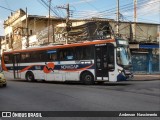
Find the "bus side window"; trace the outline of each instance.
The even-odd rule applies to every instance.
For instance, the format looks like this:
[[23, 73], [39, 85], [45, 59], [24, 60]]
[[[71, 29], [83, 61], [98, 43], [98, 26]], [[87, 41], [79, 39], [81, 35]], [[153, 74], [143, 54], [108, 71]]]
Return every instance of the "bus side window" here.
[[48, 58], [44, 61], [48, 60], [46, 61], [56, 61], [57, 59], [57, 50], [55, 49], [51, 50], [49, 50], [45, 52], [46, 58]]
[[21, 54], [21, 62], [25, 62], [26, 55], [25, 54]]
[[57, 59], [57, 55], [53, 53], [50, 53], [48, 56], [49, 61], [56, 61]]
[[4, 62], [7, 63], [9, 62], [9, 56], [5, 55], [4, 56]]
[[22, 54], [21, 55], [21, 62], [25, 62], [23, 63], [27, 62], [30, 62], [30, 54], [28, 53], [24, 53]]
[[4, 55], [4, 62], [7, 63], [12, 63], [11, 55]]
[[63, 60], [64, 60], [63, 55], [63, 51], [61, 50], [60, 49], [58, 55], [60, 56], [58, 57], [60, 61]]
[[47, 56], [46, 51], [40, 51], [38, 54], [38, 58], [39, 60], [37, 61], [42, 62], [46, 62], [46, 60]]
[[76, 47], [75, 50], [75, 56], [77, 60], [82, 60], [89, 59], [93, 59], [94, 58], [93, 53], [94, 51], [92, 46], [86, 46], [82, 47]]
[[83, 51], [82, 55], [83, 53], [83, 58], [81, 59], [93, 59], [94, 58], [93, 53], [93, 49], [92, 48], [94, 47], [90, 46], [85, 46], [87, 47], [83, 47]]
[[75, 56], [76, 60], [81, 60], [83, 56], [82, 55], [82, 49], [81, 48], [83, 47], [76, 47], [75, 50]]
[[67, 61], [65, 60], [69, 61], [67, 60], [73, 60], [74, 58], [74, 49], [72, 48], [67, 48], [65, 49], [60, 49], [58, 53], [58, 57], [60, 61]]
[[71, 48], [69, 50], [68, 48], [65, 58], [66, 56], [66, 60], [73, 60], [74, 58], [74, 50], [75, 49]]

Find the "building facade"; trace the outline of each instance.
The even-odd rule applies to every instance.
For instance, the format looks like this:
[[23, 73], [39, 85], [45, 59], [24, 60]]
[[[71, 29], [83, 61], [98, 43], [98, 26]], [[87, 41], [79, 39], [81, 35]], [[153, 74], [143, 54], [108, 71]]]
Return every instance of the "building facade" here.
[[[51, 18], [45, 16], [29, 15], [23, 10], [21, 9], [16, 12], [15, 13], [10, 15], [6, 21], [4, 21], [5, 37], [5, 38], [1, 44], [3, 44], [1, 51], [11, 50], [22, 49], [33, 46], [49, 44], [50, 43], [54, 43], [57, 36], [55, 38], [55, 26], [66, 22], [65, 19], [51, 17]], [[119, 36], [129, 41], [132, 56], [133, 72], [136, 73], [140, 73], [151, 74], [160, 73], [160, 51], [159, 47], [160, 41], [160, 24], [142, 23], [123, 22], [119, 22]], [[107, 25], [109, 21], [109, 23], [112, 28], [113, 31], [116, 35], [117, 31], [116, 25], [116, 21], [112, 20], [100, 19], [102, 21], [107, 21]], [[75, 23], [75, 22], [92, 21], [98, 20], [96, 19], [88, 19], [86, 20], [70, 20]]]
[[[136, 23], [136, 25], [135, 27], [135, 23], [130, 22], [121, 22], [119, 26], [119, 33], [122, 38], [128, 39], [130, 46], [130, 47], [132, 58], [133, 72], [135, 73], [155, 74], [159, 74], [160, 72], [160, 44], [160, 24], [144, 23]], [[112, 27], [116, 33], [116, 27], [113, 26], [116, 26], [116, 22], [111, 22]]]
[[6, 50], [6, 44], [5, 37], [4, 36], [0, 36], [0, 48], [1, 52], [0, 50], [0, 56], [3, 52], [4, 51]]
[[41, 44], [50, 43], [54, 42], [53, 31], [54, 26], [58, 24], [59, 23], [61, 23], [66, 20], [64, 20], [59, 18], [53, 18], [53, 17], [49, 19], [47, 16], [28, 15], [24, 10], [21, 9], [19, 10], [13, 14], [11, 14], [5, 22], [4, 20], [5, 38], [6, 42], [7, 40], [7, 44], [8, 48], [13, 50], [20, 49], [24, 49], [27, 47], [29, 47]]

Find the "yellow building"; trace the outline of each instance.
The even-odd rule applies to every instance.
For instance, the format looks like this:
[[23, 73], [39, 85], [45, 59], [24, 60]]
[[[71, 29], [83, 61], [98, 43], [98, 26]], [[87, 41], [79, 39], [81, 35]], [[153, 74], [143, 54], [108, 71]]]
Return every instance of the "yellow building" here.
[[[64, 21], [64, 19], [56, 18], [51, 17], [49, 22], [48, 16], [43, 16], [31, 15], [25, 14], [27, 13], [23, 10], [21, 9], [10, 15], [7, 20], [4, 21], [5, 37], [5, 38], [8, 48], [13, 50], [18, 49], [24, 49], [27, 47], [28, 47], [40, 44], [51, 43], [54, 41], [53, 32], [53, 26]], [[49, 30], [49, 34], [48, 33]], [[43, 35], [43, 39], [42, 37]], [[49, 39], [48, 38], [49, 35]], [[7, 48], [6, 50], [8, 50]]]

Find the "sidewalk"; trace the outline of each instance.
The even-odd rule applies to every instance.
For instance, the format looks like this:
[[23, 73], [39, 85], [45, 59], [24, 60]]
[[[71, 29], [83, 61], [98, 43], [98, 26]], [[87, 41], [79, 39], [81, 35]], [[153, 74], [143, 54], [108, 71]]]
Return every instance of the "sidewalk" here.
[[160, 74], [151, 75], [145, 74], [135, 74], [133, 80], [160, 80]]

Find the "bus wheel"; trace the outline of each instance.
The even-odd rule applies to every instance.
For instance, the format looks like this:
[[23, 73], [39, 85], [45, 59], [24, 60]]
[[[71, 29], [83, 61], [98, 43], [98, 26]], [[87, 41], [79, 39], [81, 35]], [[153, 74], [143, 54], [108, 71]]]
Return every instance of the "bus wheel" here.
[[26, 75], [26, 80], [29, 81], [34, 81], [35, 79], [34, 78], [34, 74], [31, 72], [27, 72]]
[[81, 82], [82, 80], [83, 84], [90, 85], [94, 84], [94, 78], [92, 74], [93, 73], [88, 72], [84, 72], [83, 74], [82, 72], [81, 78]]

